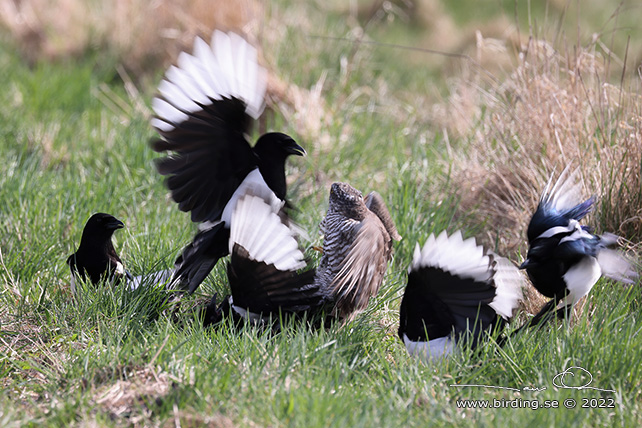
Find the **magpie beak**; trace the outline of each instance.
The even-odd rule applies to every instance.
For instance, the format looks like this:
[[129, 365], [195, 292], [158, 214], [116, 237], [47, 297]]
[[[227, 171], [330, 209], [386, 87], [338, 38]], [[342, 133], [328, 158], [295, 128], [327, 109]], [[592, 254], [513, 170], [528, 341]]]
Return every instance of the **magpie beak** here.
[[113, 218], [109, 223], [104, 226], [109, 230], [115, 230], [123, 228], [125, 226], [123, 222], [115, 218]]
[[531, 260], [527, 258], [519, 267], [520, 270], [525, 269], [529, 267], [535, 266], [534, 265], [534, 264]]
[[304, 148], [299, 145], [292, 140], [292, 145], [288, 146], [287, 149], [287, 153], [293, 155], [301, 156], [305, 156], [307, 153]]

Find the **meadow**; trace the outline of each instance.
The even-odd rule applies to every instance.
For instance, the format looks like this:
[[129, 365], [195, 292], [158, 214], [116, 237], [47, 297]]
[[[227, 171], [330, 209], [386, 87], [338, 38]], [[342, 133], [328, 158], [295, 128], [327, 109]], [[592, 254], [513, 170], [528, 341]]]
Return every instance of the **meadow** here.
[[[359, 2], [243, 2], [242, 15], [220, 13], [229, 27], [246, 29], [257, 40], [272, 77], [267, 110], [256, 129], [278, 130], [293, 135], [309, 156], [288, 160], [289, 199], [297, 208], [295, 219], [307, 231], [306, 254], [317, 260], [313, 246], [323, 244], [317, 226], [325, 214], [330, 183], [344, 180], [365, 193], [376, 189], [386, 200], [401, 236], [380, 293], [353, 322], [316, 331], [292, 322], [276, 334], [256, 328], [238, 330], [227, 324], [215, 329], [203, 329], [194, 308], [214, 294], [226, 295], [225, 265], [221, 263], [177, 315], [166, 309], [161, 291], [85, 287], [79, 299], [71, 295], [66, 257], [76, 250], [85, 221], [95, 212], [112, 213], [127, 225], [115, 233], [115, 246], [128, 269], [135, 275], [167, 268], [197, 229], [186, 214], [177, 210], [154, 167], [150, 103], [165, 67], [198, 34], [208, 37], [212, 27], [222, 25], [204, 1], [151, 2], [166, 8], [146, 10], [147, 1], [96, 2], [90, 12], [80, 1], [52, 2], [33, 0], [21, 14], [11, 10], [12, 1], [0, 1], [0, 156], [0, 426], [309, 426], [554, 426], [638, 426], [642, 420], [641, 288], [600, 280], [570, 320], [512, 337], [501, 348], [492, 341], [475, 353], [465, 349], [441, 363], [427, 364], [411, 359], [397, 336], [398, 309], [415, 243], [422, 244], [431, 233], [460, 230], [519, 264], [526, 252], [526, 225], [548, 176], [571, 162], [581, 170], [587, 193], [600, 201], [588, 221], [598, 231], [620, 233], [631, 256], [638, 254], [642, 227], [642, 105], [639, 66], [642, 55], [642, 35], [638, 25], [642, 10], [632, 2], [460, 2], [415, 1]], [[522, 309], [510, 328], [516, 327], [545, 301], [529, 288]], [[553, 379], [570, 367], [581, 367], [592, 374], [591, 390], [588, 375], [579, 371], [562, 386]], [[500, 408], [467, 408], [460, 400], [488, 400]], [[45, 20], [56, 7], [69, 18]], [[558, 408], [531, 410], [535, 399], [539, 406], [558, 404]]]

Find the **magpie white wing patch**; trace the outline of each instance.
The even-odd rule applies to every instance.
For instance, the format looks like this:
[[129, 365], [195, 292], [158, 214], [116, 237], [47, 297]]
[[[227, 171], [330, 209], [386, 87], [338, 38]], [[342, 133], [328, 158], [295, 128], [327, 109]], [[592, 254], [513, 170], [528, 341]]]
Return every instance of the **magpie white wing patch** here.
[[513, 311], [518, 305], [523, 296], [523, 292], [524, 278], [517, 267], [507, 259], [499, 256], [493, 255], [495, 263], [493, 269], [495, 272], [493, 276], [493, 281], [496, 288], [496, 296], [490, 304], [488, 305], [498, 314], [505, 319], [511, 319]]
[[246, 103], [246, 113], [256, 120], [263, 111], [267, 77], [267, 71], [258, 64], [257, 50], [240, 36], [233, 33], [228, 34], [215, 30], [210, 47], [201, 38], [196, 38], [192, 55], [184, 52], [179, 55], [176, 66], [170, 67], [158, 88], [162, 98], [153, 98], [152, 106], [157, 117], [152, 120], [152, 125], [161, 132], [168, 132], [174, 129], [176, 124], [186, 121], [190, 114], [198, 111], [213, 100], [221, 100], [225, 98], [236, 98]]
[[634, 284], [638, 277], [638, 274], [635, 270], [631, 262], [619, 251], [606, 248], [602, 248], [597, 255], [597, 261], [601, 269], [603, 275], [614, 280], [627, 284]]
[[490, 261], [488, 256], [484, 254], [484, 250], [482, 246], [477, 246], [474, 237], [463, 241], [461, 232], [457, 231], [449, 237], [444, 230], [436, 239], [432, 233], [422, 248], [416, 247], [410, 270], [418, 269], [424, 267], [435, 267], [459, 276], [463, 278], [471, 278], [477, 281], [486, 281], [490, 280], [492, 272], [489, 268]]
[[232, 252], [235, 243], [244, 248], [253, 260], [273, 265], [279, 270], [284, 271], [288, 270], [293, 271], [304, 267], [303, 254], [298, 247], [294, 231], [284, 224], [271, 205], [267, 204], [263, 198], [250, 194], [246, 194], [239, 199], [232, 214], [230, 238], [230, 252]]
[[280, 200], [268, 186], [265, 181], [258, 168], [254, 168], [245, 178], [235, 191], [224, 209], [221, 217], [221, 221], [225, 222], [226, 226], [230, 227], [233, 212], [239, 199], [246, 194], [250, 194], [261, 198], [271, 207], [272, 211], [277, 212], [284, 206], [285, 202]]
[[440, 359], [453, 353], [455, 342], [451, 336], [440, 337], [429, 341], [411, 341], [406, 334], [403, 334], [403, 340], [408, 352], [411, 356], [421, 358], [427, 362]]
[[572, 266], [563, 276], [563, 278], [569, 291], [568, 295], [561, 301], [563, 305], [575, 304], [590, 291], [601, 275], [601, 270], [596, 258], [588, 256]]

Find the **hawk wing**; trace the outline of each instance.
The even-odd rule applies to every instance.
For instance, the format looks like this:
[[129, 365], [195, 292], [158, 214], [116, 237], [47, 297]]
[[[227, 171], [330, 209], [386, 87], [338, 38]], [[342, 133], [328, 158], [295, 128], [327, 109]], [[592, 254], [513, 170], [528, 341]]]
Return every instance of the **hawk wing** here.
[[365, 309], [370, 298], [378, 292], [386, 270], [389, 254], [390, 237], [379, 217], [372, 212], [368, 212], [362, 221], [350, 220], [342, 223], [342, 229], [343, 240], [337, 240], [336, 245], [340, 247], [334, 256], [342, 259], [339, 265], [339, 270], [332, 283], [335, 305], [340, 316], [344, 317]]

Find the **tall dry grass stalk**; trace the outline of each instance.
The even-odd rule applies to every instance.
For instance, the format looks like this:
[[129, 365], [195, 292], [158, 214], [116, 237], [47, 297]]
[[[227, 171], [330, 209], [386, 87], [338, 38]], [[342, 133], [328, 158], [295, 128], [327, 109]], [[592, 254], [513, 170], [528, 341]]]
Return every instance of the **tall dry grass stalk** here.
[[546, 181], [553, 171], [560, 172], [568, 163], [580, 168], [587, 195], [596, 195], [599, 201], [590, 221], [597, 229], [615, 232], [638, 243], [642, 234], [642, 190], [640, 178], [642, 143], [642, 101], [639, 76], [629, 70], [620, 71], [624, 77], [618, 85], [610, 84], [606, 78], [613, 64], [598, 53], [593, 45], [560, 51], [544, 40], [531, 39], [521, 48], [514, 71], [504, 79], [491, 79], [473, 68], [454, 84], [452, 94], [446, 103], [435, 107], [434, 118], [441, 127], [460, 141], [450, 154], [453, 165], [453, 183], [462, 190], [461, 210], [478, 212], [481, 219], [487, 219], [487, 235], [484, 240], [504, 253], [525, 252], [526, 246], [525, 230]]

